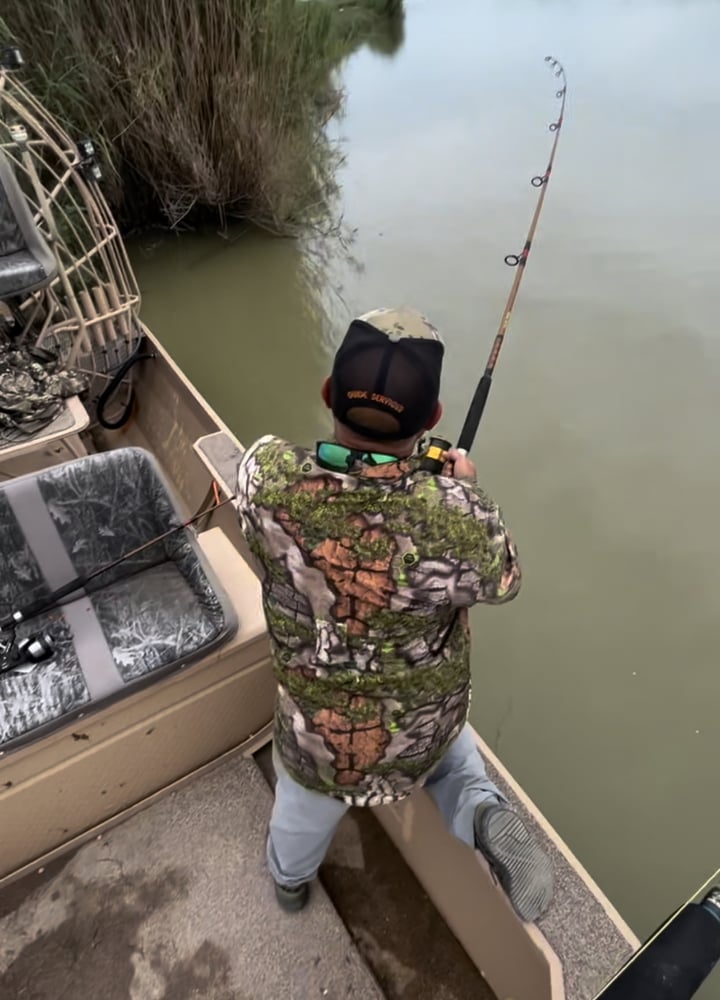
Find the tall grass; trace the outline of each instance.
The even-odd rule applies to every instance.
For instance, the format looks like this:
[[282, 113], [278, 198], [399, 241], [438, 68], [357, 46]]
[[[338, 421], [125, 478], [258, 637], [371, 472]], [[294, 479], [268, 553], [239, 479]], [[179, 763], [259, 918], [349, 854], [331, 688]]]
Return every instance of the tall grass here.
[[[96, 138], [104, 150], [105, 192], [126, 229], [161, 218], [173, 226], [208, 214], [243, 217], [278, 234], [290, 235], [327, 224], [339, 151], [326, 136], [325, 123], [342, 107], [342, 94], [334, 80], [334, 70], [368, 27], [338, 23], [337, 4], [309, 0], [4, 0], [0, 36], [19, 45], [27, 62], [22, 77], [76, 137], [83, 134]], [[363, 15], [384, 16], [398, 0], [365, 0], [348, 7], [368, 6]]]

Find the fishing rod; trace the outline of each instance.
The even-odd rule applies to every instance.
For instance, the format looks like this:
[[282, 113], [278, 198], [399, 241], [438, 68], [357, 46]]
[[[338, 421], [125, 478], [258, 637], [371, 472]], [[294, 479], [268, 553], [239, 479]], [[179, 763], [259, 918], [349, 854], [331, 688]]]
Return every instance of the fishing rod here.
[[14, 611], [11, 615], [0, 621], [0, 674], [16, 669], [22, 661], [39, 662], [54, 654], [55, 642], [48, 633], [44, 632], [29, 636], [17, 642], [15, 633], [19, 623], [57, 606], [72, 593], [85, 589], [91, 581], [190, 526], [235, 499], [234, 495], [221, 500], [215, 486], [215, 502], [189, 519], [171, 528], [113, 560], [86, 574], [78, 576], [45, 596], [20, 609]]
[[[720, 885], [716, 884], [708, 891], [709, 887], [720, 878], [719, 868], [687, 901], [664, 922], [630, 958], [593, 1000], [690, 1000], [710, 974], [720, 958]], [[699, 902], [693, 901], [702, 895]]]
[[[518, 254], [507, 254], [504, 259], [506, 264], [517, 269], [498, 331], [494, 340], [485, 370], [477, 386], [458, 441], [458, 448], [467, 452], [472, 445], [489, 393], [494, 372], [508, 327], [542, 208], [548, 183], [552, 170], [560, 132], [564, 117], [567, 88], [566, 76], [562, 65], [551, 56], [545, 56], [556, 78], [562, 78], [562, 87], [556, 91], [556, 97], [562, 101], [558, 120], [549, 124], [549, 131], [556, 133], [545, 173], [531, 178], [532, 185], [539, 189], [539, 196], [523, 250]], [[211, 507], [107, 564], [86, 575], [77, 577], [45, 597], [12, 614], [0, 623], [0, 674], [17, 666], [18, 657], [37, 662], [52, 654], [54, 647], [51, 637], [45, 633], [15, 641], [15, 630], [21, 622], [52, 608], [73, 592], [84, 589], [89, 582], [149, 548], [153, 545], [190, 526], [196, 521], [234, 499], [230, 497], [221, 502], [216, 495], [217, 502]], [[450, 442], [438, 437], [431, 437], [420, 467], [439, 474], [444, 466], [444, 452], [452, 446]], [[2, 659], [7, 659], [9, 664], [3, 665]]]
[[[477, 386], [458, 440], [457, 449], [467, 453], [472, 446], [490, 391], [494, 371], [504, 342], [519, 289], [531, 249], [553, 167], [561, 128], [564, 119], [567, 91], [567, 80], [563, 66], [553, 56], [546, 56], [545, 60], [554, 72], [554, 77], [562, 79], [562, 85], [556, 92], [556, 96], [561, 102], [558, 118], [549, 125], [549, 131], [555, 135], [545, 173], [531, 178], [531, 184], [539, 190], [539, 195], [524, 246], [520, 254], [507, 254], [503, 261], [509, 266], [517, 269], [484, 372]], [[436, 474], [440, 474], [444, 466], [444, 452], [452, 447], [451, 443], [440, 437], [431, 437], [421, 467]]]

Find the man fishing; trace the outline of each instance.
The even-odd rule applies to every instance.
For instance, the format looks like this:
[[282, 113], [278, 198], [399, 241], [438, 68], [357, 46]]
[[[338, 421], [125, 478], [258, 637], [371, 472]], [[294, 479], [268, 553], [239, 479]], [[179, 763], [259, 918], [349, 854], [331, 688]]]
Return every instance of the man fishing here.
[[376, 310], [351, 323], [321, 393], [334, 418], [334, 436], [311, 450], [268, 435], [249, 447], [238, 469], [237, 510], [262, 580], [264, 606], [278, 686], [272, 754], [278, 781], [265, 849], [279, 904], [289, 911], [301, 910], [340, 820], [350, 806], [374, 806], [400, 801], [424, 785], [453, 834], [486, 858], [521, 919], [534, 922], [550, 904], [553, 888], [551, 863], [532, 834], [488, 776], [467, 722], [471, 688], [468, 608], [476, 603], [499, 604], [513, 600], [522, 584], [517, 552], [497, 505], [477, 487], [475, 465], [461, 451], [448, 450], [441, 475], [422, 470], [419, 442], [443, 415], [439, 395], [444, 346], [438, 331], [420, 314], [407, 308]]

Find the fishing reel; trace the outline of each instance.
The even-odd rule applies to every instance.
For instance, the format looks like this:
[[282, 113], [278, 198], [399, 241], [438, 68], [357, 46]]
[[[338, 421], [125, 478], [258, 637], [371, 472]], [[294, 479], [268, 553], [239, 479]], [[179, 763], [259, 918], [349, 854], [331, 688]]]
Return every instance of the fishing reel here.
[[18, 640], [15, 633], [15, 625], [10, 629], [0, 630], [0, 674], [5, 672], [16, 671], [26, 672], [35, 665], [51, 658], [56, 650], [56, 642], [50, 633], [46, 631], [31, 634]]
[[444, 453], [452, 447], [452, 443], [440, 437], [432, 436], [429, 440], [427, 447], [423, 454], [419, 468], [423, 471], [427, 471], [435, 475], [441, 475], [445, 465]]
[[16, 643], [18, 653], [22, 658], [33, 663], [39, 663], [53, 656], [56, 648], [55, 642], [52, 636], [46, 632], [42, 632], [23, 638]]

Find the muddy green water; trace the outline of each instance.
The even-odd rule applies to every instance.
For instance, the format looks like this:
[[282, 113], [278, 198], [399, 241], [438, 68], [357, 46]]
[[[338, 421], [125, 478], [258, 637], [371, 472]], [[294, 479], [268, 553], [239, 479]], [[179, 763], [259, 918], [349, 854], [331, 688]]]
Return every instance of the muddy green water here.
[[[347, 115], [333, 127], [346, 145], [342, 198], [346, 221], [358, 230], [353, 250], [361, 267], [333, 266], [331, 275], [310, 275], [294, 245], [247, 234], [231, 243], [215, 236], [144, 237], [132, 250], [144, 296], [144, 318], [243, 441], [269, 431], [311, 442], [328, 427], [317, 390], [350, 315], [379, 304], [409, 302], [425, 310], [445, 332], [449, 347], [444, 379], [445, 434], [456, 436], [499, 320], [513, 275], [501, 257], [521, 249], [537, 195], [528, 180], [545, 168], [557, 87], [542, 58], [550, 52], [565, 62], [569, 83], [567, 118], [537, 237], [474, 452], [482, 482], [501, 504], [525, 565], [524, 592], [511, 606], [474, 612], [473, 721], [639, 934], [647, 934], [720, 864], [718, 776], [720, 486], [719, 228], [720, 3], [523, 0], [409, 0], [404, 43], [392, 57], [361, 49], [346, 65]], [[704, 994], [720, 997], [720, 974]], [[340, 286], [341, 298], [328, 296], [330, 281]]]

